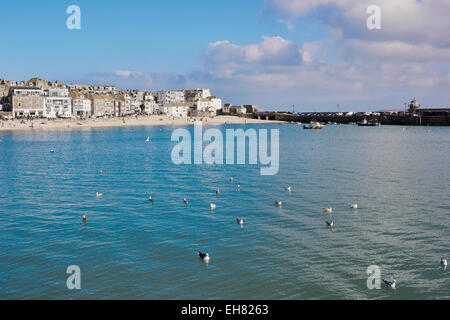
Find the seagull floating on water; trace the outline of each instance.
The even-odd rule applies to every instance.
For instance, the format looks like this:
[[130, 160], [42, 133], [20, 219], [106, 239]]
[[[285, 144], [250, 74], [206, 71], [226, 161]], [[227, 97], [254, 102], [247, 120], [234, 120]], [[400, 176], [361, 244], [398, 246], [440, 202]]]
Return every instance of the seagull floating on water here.
[[82, 218], [82, 219], [84, 223], [87, 223], [87, 218], [84, 214]]
[[198, 251], [198, 254], [200, 258], [206, 262], [209, 262], [210, 258], [209, 254], [207, 253], [203, 253], [200, 251]]
[[213, 210], [217, 209], [216, 208], [216, 204], [212, 203], [210, 205], [210, 209]]
[[350, 204], [349, 207], [353, 209], [358, 209], [358, 204]]
[[97, 192], [96, 195], [97, 198], [101, 197], [104, 195], [101, 193]]
[[326, 221], [326, 224], [330, 227], [334, 227], [334, 221], [329, 221], [331, 222]]
[[52, 148], [50, 151], [50, 153], [54, 153], [55, 152]]
[[289, 192], [291, 192], [291, 186], [287, 186], [286, 188], [285, 186], [285, 190]]
[[394, 279], [391, 281], [390, 281], [383, 279], [383, 281], [385, 284], [393, 289], [397, 288], [396, 287], [396, 280]]
[[275, 201], [275, 204], [280, 207], [282, 206], [282, 201]]
[[153, 199], [151, 195], [149, 198], [149, 202], [153, 204]]
[[184, 200], [183, 200], [185, 205], [188, 205], [188, 201], [185, 197]]
[[242, 218], [238, 218], [237, 220], [236, 218], [237, 223], [242, 226], [244, 224], [244, 220]]
[[328, 213], [332, 213], [332, 208], [323, 208], [323, 212]]
[[220, 194], [220, 189], [217, 189], [216, 192], [217, 195]]
[[239, 191], [243, 189], [241, 185], [238, 185], [237, 188], [238, 192]]
[[146, 142], [149, 142], [150, 141], [150, 137], [148, 136], [146, 140]]

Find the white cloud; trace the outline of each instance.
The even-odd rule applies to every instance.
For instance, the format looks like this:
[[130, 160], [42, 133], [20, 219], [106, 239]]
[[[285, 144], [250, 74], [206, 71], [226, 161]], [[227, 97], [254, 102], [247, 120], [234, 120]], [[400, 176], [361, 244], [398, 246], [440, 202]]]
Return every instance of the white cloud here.
[[348, 57], [350, 56], [355, 59], [363, 57], [366, 59], [370, 56], [372, 62], [377, 62], [373, 59], [393, 61], [406, 61], [426, 63], [450, 63], [450, 48], [437, 48], [429, 44], [423, 44], [419, 45], [398, 41], [373, 41], [355, 40], [351, 39], [344, 42], [343, 47]]
[[142, 77], [147, 79], [150, 80], [150, 77], [142, 72], [125, 70], [116, 70], [114, 74], [121, 77], [127, 77], [125, 78], [133, 77], [137, 78]]
[[238, 64], [242, 63], [257, 64], [267, 63], [271, 65], [299, 65], [302, 61], [303, 51], [294, 43], [278, 36], [270, 37], [265, 37], [264, 35], [263, 40], [260, 44], [251, 44], [243, 46], [239, 46], [231, 43], [228, 41], [219, 41], [209, 44], [204, 51], [204, 55], [207, 63], [216, 64]]
[[[274, 16], [277, 21], [282, 20], [292, 25], [300, 17], [313, 14], [330, 28], [338, 28], [342, 30], [344, 38], [358, 38], [365, 40], [401, 41], [411, 43], [428, 43], [436, 47], [450, 47], [450, 37], [446, 36], [450, 28], [450, 20], [448, 16], [450, 9], [450, 1], [445, 0], [319, 0], [266, 0], [264, 12], [268, 15]], [[369, 5], [375, 5], [380, 6], [382, 30], [373, 31], [366, 28], [366, 21], [368, 17], [366, 10]]]
[[[303, 58], [304, 64], [310, 60], [308, 54], [312, 53], [315, 60], [327, 61], [326, 54], [332, 54], [334, 63], [321, 63], [320, 72], [309, 74], [310, 79], [320, 85], [325, 85], [335, 88], [342, 86], [342, 90], [346, 90], [350, 98], [359, 96], [356, 92], [366, 95], [366, 99], [372, 98], [377, 101], [384, 96], [390, 96], [393, 102], [400, 94], [406, 96], [420, 94], [436, 104], [445, 104], [450, 96], [446, 87], [450, 78], [449, 68], [450, 58], [450, 38], [447, 34], [450, 29], [450, 1], [445, 0], [264, 0], [264, 14], [278, 21], [282, 21], [291, 28], [300, 19], [307, 16], [319, 20], [328, 32], [328, 36], [322, 39], [333, 52], [324, 52], [322, 45], [321, 53], [316, 52], [311, 44], [303, 44]], [[381, 10], [381, 30], [369, 30], [366, 26], [366, 21], [369, 16], [365, 11], [369, 5], [378, 5]], [[302, 83], [300, 74], [297, 74], [297, 83]], [[327, 99], [327, 94], [323, 99]]]

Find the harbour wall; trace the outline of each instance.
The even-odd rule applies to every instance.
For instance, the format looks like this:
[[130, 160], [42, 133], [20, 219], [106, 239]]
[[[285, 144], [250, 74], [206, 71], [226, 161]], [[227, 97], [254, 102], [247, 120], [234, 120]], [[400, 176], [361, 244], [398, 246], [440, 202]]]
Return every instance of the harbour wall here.
[[257, 113], [252, 114], [240, 115], [249, 118], [254, 118], [264, 120], [275, 120], [280, 121], [308, 123], [312, 121], [315, 122], [320, 122], [324, 123], [333, 122], [344, 124], [361, 122], [365, 119], [368, 121], [375, 120], [384, 125], [409, 125], [414, 126], [418, 125], [429, 126], [450, 126], [450, 116], [400, 116], [390, 115], [368, 116], [348, 116], [326, 115], [297, 115], [281, 113], [271, 113], [267, 114]]

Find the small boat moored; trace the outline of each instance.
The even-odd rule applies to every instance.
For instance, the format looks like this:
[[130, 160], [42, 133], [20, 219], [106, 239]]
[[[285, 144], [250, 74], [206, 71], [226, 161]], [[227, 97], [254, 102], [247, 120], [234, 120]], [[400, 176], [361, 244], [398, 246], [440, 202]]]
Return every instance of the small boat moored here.
[[362, 121], [357, 123], [358, 126], [378, 126], [381, 124], [376, 120], [367, 121], [367, 119], [365, 119]]
[[324, 126], [318, 122], [314, 122], [309, 125], [303, 125], [303, 129], [311, 129], [318, 130], [323, 129]]

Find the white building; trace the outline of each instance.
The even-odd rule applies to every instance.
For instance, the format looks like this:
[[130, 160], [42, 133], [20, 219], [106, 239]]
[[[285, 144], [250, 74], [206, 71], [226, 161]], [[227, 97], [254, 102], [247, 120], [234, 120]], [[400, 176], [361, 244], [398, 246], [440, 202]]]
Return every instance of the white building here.
[[153, 101], [148, 100], [144, 102], [144, 112], [149, 115], [152, 114], [160, 114], [160, 105]]
[[69, 93], [68, 89], [64, 88], [50, 88], [44, 92], [44, 117], [48, 118], [52, 118], [61, 117], [67, 118], [72, 116], [72, 107], [71, 98], [69, 97]]
[[143, 110], [141, 110], [141, 106], [143, 105], [143, 100], [138, 96], [134, 96], [136, 97], [132, 97], [130, 101], [130, 108], [132, 113], [139, 113]]
[[160, 105], [156, 103], [155, 98], [155, 96], [150, 92], [146, 92], [143, 96], [144, 112], [147, 114], [159, 114], [160, 112]]
[[230, 113], [231, 111], [231, 107], [233, 106], [229, 103], [228, 103], [224, 104], [224, 105], [222, 109], [223, 113]]
[[190, 108], [188, 104], [184, 103], [173, 103], [171, 104], [167, 104], [161, 107], [163, 113], [169, 116], [180, 117], [187, 117]]
[[168, 105], [174, 103], [184, 103], [185, 101], [185, 96], [183, 91], [158, 91], [157, 94], [157, 99], [159, 104], [163, 106]]
[[105, 94], [110, 93], [115, 94], [117, 91], [116, 87], [111, 85], [93, 85], [95, 86], [91, 86], [91, 91], [93, 91], [95, 93], [101, 94]]
[[92, 103], [87, 94], [82, 92], [78, 92], [72, 91], [70, 95], [72, 99], [72, 112], [73, 116], [85, 117], [89, 117], [92, 113]]
[[207, 98], [201, 98], [194, 101], [193, 105], [194, 109], [203, 112], [207, 111], [210, 112], [218, 112], [216, 111], [222, 109], [222, 100], [218, 98], [214, 97], [209, 97]]
[[247, 113], [247, 109], [243, 106], [237, 106], [235, 110], [236, 110], [236, 114], [245, 114]]

